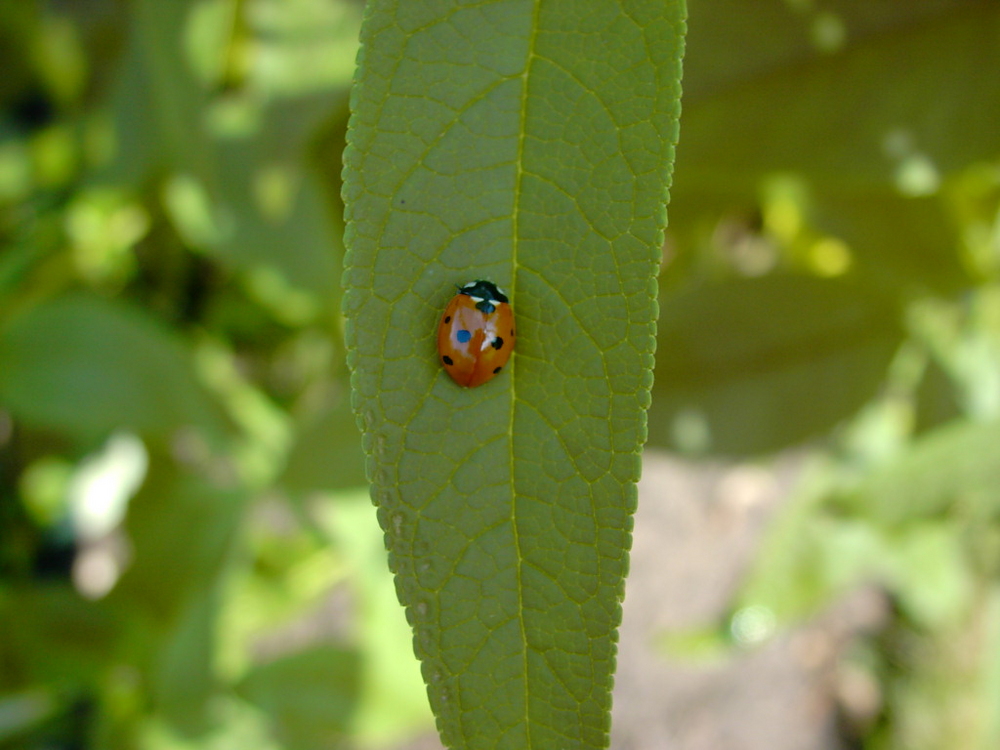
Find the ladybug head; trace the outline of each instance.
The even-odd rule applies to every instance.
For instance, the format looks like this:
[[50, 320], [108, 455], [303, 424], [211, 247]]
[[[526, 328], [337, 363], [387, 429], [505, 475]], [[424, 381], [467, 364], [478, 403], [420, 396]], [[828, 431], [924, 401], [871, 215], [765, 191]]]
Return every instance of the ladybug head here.
[[495, 284], [486, 280], [475, 280], [459, 288], [459, 293], [469, 296], [475, 303], [476, 308], [486, 314], [494, 312], [497, 303], [508, 303], [508, 298]]

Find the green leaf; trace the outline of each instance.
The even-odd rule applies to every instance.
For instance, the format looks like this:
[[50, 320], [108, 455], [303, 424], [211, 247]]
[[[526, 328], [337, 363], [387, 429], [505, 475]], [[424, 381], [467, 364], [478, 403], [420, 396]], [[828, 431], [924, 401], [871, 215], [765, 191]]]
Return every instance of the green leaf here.
[[991, 517], [1000, 506], [1000, 463], [997, 459], [996, 445], [1000, 439], [1000, 423], [995, 421], [980, 423], [957, 420], [923, 436], [896, 460], [871, 473], [844, 502], [876, 523], [892, 526], [902, 524], [913, 518], [930, 518], [959, 509], [979, 514], [982, 518]]
[[288, 490], [301, 496], [318, 491], [349, 487], [360, 487], [365, 484], [364, 467], [360, 446], [361, 442], [360, 434], [352, 421], [346, 392], [306, 417], [298, 430], [295, 443], [290, 452], [286, 468], [281, 478], [281, 484]]
[[368, 747], [394, 746], [409, 737], [425, 733], [433, 726], [433, 718], [429, 709], [418, 663], [414, 656], [406, 618], [399, 607], [395, 589], [390, 578], [385, 575], [386, 553], [381, 532], [371, 521], [371, 502], [366, 492], [340, 493], [313, 508], [314, 516], [331, 539], [348, 568], [354, 602], [361, 620], [356, 630], [356, 641], [362, 663], [359, 679], [359, 702], [351, 720], [352, 737], [359, 746]]
[[970, 616], [979, 595], [975, 573], [967, 552], [967, 534], [960, 523], [935, 519], [907, 524], [899, 533], [888, 536], [885, 551], [880, 562], [891, 590], [897, 595], [900, 608], [920, 626], [930, 629], [941, 629], [958, 626]]
[[85, 687], [99, 679], [104, 666], [113, 658], [124, 623], [120, 613], [103, 604], [85, 600], [67, 584], [60, 583], [6, 592], [0, 604], [0, 656], [5, 666], [4, 687], [8, 689], [21, 681], [53, 686], [73, 692]]
[[131, 638], [125, 639], [136, 662], [149, 667], [144, 677], [160, 717], [181, 733], [196, 734], [207, 731], [212, 724], [211, 699], [220, 686], [216, 675], [220, 602], [227, 579], [225, 573], [243, 518], [245, 496], [241, 490], [224, 488], [153, 453], [148, 479], [130, 503], [124, 529], [130, 544], [130, 563], [106, 601], [118, 611], [129, 613], [132, 618]]
[[167, 634], [160, 648], [155, 668], [151, 677], [151, 692], [157, 708], [157, 713], [183, 734], [196, 735], [207, 731], [212, 725], [209, 711], [210, 701], [218, 687], [215, 671], [216, 636], [218, 628], [219, 585], [198, 592], [179, 615], [176, 624]]
[[53, 712], [56, 704], [54, 697], [50, 692], [43, 689], [36, 689], [0, 696], [0, 743], [5, 743], [14, 739], [19, 735], [25, 734], [49, 718]]
[[985, 746], [994, 746], [1000, 743], [1000, 590], [994, 585], [983, 593], [985, 618], [982, 652], [984, 656], [981, 662], [980, 679], [983, 686], [984, 728]]
[[670, 295], [663, 301], [655, 398], [650, 416], [650, 442], [694, 451], [711, 450], [735, 454], [767, 452], [819, 434], [848, 417], [876, 394], [891, 358], [903, 337], [891, 299], [844, 282], [813, 278], [775, 275], [756, 279], [732, 279], [719, 283], [695, 285]]
[[[302, 168], [302, 154], [317, 125], [329, 116], [331, 105], [346, 98], [347, 77], [338, 61], [351, 56], [356, 38], [356, 12], [349, 4], [300, 3], [295, 9], [279, 9], [274, 2], [258, 3], [255, 14], [242, 4], [221, 3], [214, 14], [205, 2], [138, 0], [133, 4], [130, 42], [122, 68], [115, 106], [120, 143], [116, 161], [103, 177], [137, 183], [166, 175], [163, 194], [170, 218], [187, 244], [239, 271], [248, 272], [252, 290], [280, 316], [297, 323], [325, 307], [335, 310], [339, 290], [336, 279], [338, 225], [327, 214], [320, 182]], [[242, 47], [229, 36], [248, 22], [252, 55], [247, 61], [255, 76], [227, 98], [218, 95], [223, 82], [197, 79], [207, 59], [216, 64]], [[288, 100], [289, 71], [303, 71], [304, 56], [314, 56], [318, 63], [308, 72], [311, 86], [327, 95]], [[222, 51], [210, 43], [218, 35], [227, 41]]]
[[269, 714], [277, 737], [287, 747], [302, 750], [320, 750], [337, 746], [345, 739], [358, 694], [359, 659], [357, 652], [330, 645], [320, 645], [281, 658], [253, 669], [236, 688], [239, 693]]
[[991, 125], [1000, 115], [1000, 81], [976, 72], [1000, 63], [1000, 48], [995, 43], [1000, 11], [994, 3], [930, 0], [888, 4], [873, 9], [868, 2], [826, 13], [828, 21], [841, 26], [840, 38], [830, 45], [815, 37], [822, 12], [796, 12], [789, 3], [770, 3], [766, 13], [747, 15], [738, 0], [706, 0], [693, 5], [691, 50], [686, 67], [685, 124], [689, 129], [677, 168], [685, 168], [692, 188], [727, 176], [731, 185], [765, 171], [803, 169], [821, 178], [826, 188], [856, 190], [895, 183], [899, 161], [908, 148], [927, 155], [939, 170], [948, 171], [996, 154], [996, 139]]
[[[346, 240], [345, 305], [355, 401], [398, 592], [412, 626], [430, 700], [446, 745], [463, 748], [601, 748], [608, 743], [610, 693], [620, 609], [654, 348], [656, 276], [677, 123], [684, 8], [680, 1], [587, 2], [406, 3], [372, 2], [365, 19], [345, 166]], [[471, 391], [457, 387], [438, 365], [434, 339], [440, 313], [458, 285], [479, 278], [490, 279], [509, 292], [517, 320], [518, 344], [510, 365], [492, 381]]]
[[[934, 27], [944, 17], [986, 9], [978, 0], [911, 0], [905, 3], [839, 3], [835, 6], [811, 3], [795, 3], [773, 0], [755, 6], [753, 14], [747, 14], [744, 0], [703, 0], [691, 7], [688, 51], [685, 56], [685, 102], [697, 102], [729, 90], [736, 90], [753, 81], [773, 75], [808, 60], [824, 57], [853, 43], [891, 38]], [[834, 40], [824, 33], [832, 23], [839, 25], [841, 34]], [[772, 33], [748, 33], [748, 28], [766, 29]]]
[[198, 629], [197, 620], [215, 607], [211, 597], [205, 594], [217, 585], [243, 517], [245, 498], [242, 490], [219, 487], [194, 473], [181, 469], [158, 454], [153, 454], [148, 475], [142, 487], [130, 503], [124, 526], [132, 547], [132, 559], [117, 586], [112, 591], [108, 599], [126, 602], [130, 609], [146, 613], [148, 619], [167, 630], [184, 625], [185, 617], [193, 631]]
[[974, 577], [978, 566], [995, 566], [997, 548], [993, 524], [1000, 497], [1000, 472], [995, 447], [1000, 436], [1000, 422], [975, 423], [956, 421], [918, 438], [907, 450], [858, 479], [852, 470], [849, 490], [830, 465], [822, 464], [806, 474], [806, 482], [774, 525], [741, 598], [746, 602], [768, 605], [781, 617], [798, 617], [810, 613], [864, 580], [875, 580], [896, 596], [903, 611], [925, 627], [940, 628], [953, 624], [968, 613], [976, 599]]
[[196, 380], [188, 353], [180, 342], [159, 323], [133, 307], [84, 295], [70, 295], [29, 309], [11, 319], [0, 331], [0, 401], [17, 417], [37, 428], [61, 431], [80, 440], [98, 439], [116, 428], [130, 428], [144, 436], [166, 438], [181, 427], [196, 426], [213, 433], [224, 430], [222, 418]]
[[[703, 0], [692, 5], [688, 56], [685, 61], [684, 144], [678, 155], [676, 188], [672, 192], [671, 232], [695, 232], [718, 219], [719, 211], [752, 210], [758, 204], [761, 180], [777, 172], [794, 174], [807, 184], [814, 204], [810, 218], [823, 230], [847, 242], [858, 265], [877, 273], [884, 286], [916, 281], [920, 286], [952, 291], [968, 283], [968, 268], [963, 266], [950, 205], [941, 201], [938, 183], [946, 188], [949, 176], [973, 163], [996, 159], [996, 139], [992, 125], [1000, 115], [1000, 80], [976, 73], [1000, 65], [1000, 47], [995, 42], [1000, 16], [997, 4], [956, 0], [914, 0], [904, 3], [759, 3], [750, 14], [739, 0]], [[922, 190], [914, 175], [927, 177]]]

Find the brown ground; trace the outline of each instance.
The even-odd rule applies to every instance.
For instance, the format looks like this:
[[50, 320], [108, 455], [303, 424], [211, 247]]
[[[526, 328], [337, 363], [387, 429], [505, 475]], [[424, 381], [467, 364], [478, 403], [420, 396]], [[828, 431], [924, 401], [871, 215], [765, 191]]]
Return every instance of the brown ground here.
[[847, 600], [813, 622], [775, 637], [762, 645], [713, 662], [670, 658], [657, 642], [658, 633], [708, 626], [725, 617], [771, 518], [794, 485], [800, 461], [792, 456], [769, 467], [691, 464], [647, 450], [634, 535], [631, 573], [627, 583], [614, 701], [612, 743], [613, 750], [839, 750], [846, 745], [837, 737], [834, 693], [843, 685], [836, 658], [854, 632], [880, 613], [879, 598], [870, 592]]

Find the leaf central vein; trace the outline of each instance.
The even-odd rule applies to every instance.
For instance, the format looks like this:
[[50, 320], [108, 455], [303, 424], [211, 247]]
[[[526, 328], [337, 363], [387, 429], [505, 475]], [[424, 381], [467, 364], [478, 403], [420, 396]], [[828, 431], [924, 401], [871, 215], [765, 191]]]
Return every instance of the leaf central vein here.
[[[516, 366], [510, 379], [509, 440], [509, 464], [511, 471], [511, 525], [516, 558], [515, 562], [518, 605], [518, 619], [522, 644], [522, 662], [524, 693], [524, 715], [526, 746], [532, 748], [528, 668], [528, 641], [524, 617], [524, 597], [522, 571], [525, 562], [518, 527], [517, 500], [517, 483], [514, 475], [517, 465], [514, 454], [514, 417], [516, 405]], [[523, 165], [527, 125], [528, 90], [532, 65], [535, 58], [540, 6], [540, 1], [535, 1], [529, 32], [529, 37], [522, 81], [517, 150], [515, 164], [514, 199], [512, 205], [511, 300], [517, 301], [516, 293], [518, 272], [519, 224], [523, 184], [526, 171]], [[516, 352], [513, 356], [516, 361]]]

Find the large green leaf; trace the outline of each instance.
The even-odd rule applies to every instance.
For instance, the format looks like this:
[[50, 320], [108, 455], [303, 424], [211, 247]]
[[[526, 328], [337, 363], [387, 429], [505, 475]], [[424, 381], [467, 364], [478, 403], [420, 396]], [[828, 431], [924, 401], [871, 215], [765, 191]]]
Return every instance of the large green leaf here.
[[[677, 120], [684, 7], [678, 0], [429, 3], [372, 2], [364, 24], [345, 174], [349, 254], [345, 278], [352, 381], [382, 525], [432, 704], [446, 745], [465, 748], [603, 747], [607, 744], [611, 679], [638, 472], [655, 335], [655, 279]], [[512, 362], [496, 379], [472, 391], [457, 387], [439, 367], [434, 342], [439, 314], [459, 283], [489, 278], [510, 293], [517, 321], [518, 341]]]
[[708, 451], [736, 454], [767, 452], [819, 435], [852, 414], [877, 393], [889, 362], [903, 338], [893, 301], [873, 291], [839, 281], [789, 275], [773, 276], [699, 284], [674, 292], [663, 300], [655, 396], [649, 423], [650, 442], [695, 452]]
[[[894, 184], [900, 157], [924, 153], [939, 170], [946, 172], [997, 152], [993, 124], [1000, 115], [1000, 80], [976, 72], [997, 65], [1000, 49], [995, 43], [1000, 11], [995, 4], [960, 0], [883, 3], [873, 14], [872, 3], [845, 3], [830, 15], [841, 28], [842, 40], [827, 50], [815, 42], [815, 18], [793, 11], [784, 0], [767, 0], [759, 5], [784, 20], [773, 26], [735, 0], [705, 0], [692, 7], [692, 55], [688, 65], [685, 125], [692, 126], [677, 164], [688, 178], [687, 189], [720, 184], [724, 175], [730, 184], [742, 184], [754, 189], [757, 176], [770, 170], [802, 170], [821, 180], [820, 188], [853, 191]], [[759, 47], [756, 60], [743, 58]], [[747, 34], [754, 29], [774, 34]]]
[[[689, 43], [685, 59], [685, 105], [716, 96], [727, 90], [734, 90], [809, 61], [843, 51], [844, 47], [865, 40], [891, 38], [936, 25], [946, 14], [981, 10], [988, 4], [978, 0], [910, 0], [905, 3], [864, 0], [841, 0], [827, 4], [766, 0], [749, 5], [743, 0], [701, 0], [691, 6]], [[758, 29], [767, 29], [770, 33], [749, 33]]]
[[935, 192], [952, 174], [978, 161], [992, 161], [998, 154], [994, 123], [1000, 115], [1000, 78], [980, 74], [1000, 64], [1000, 6], [975, 0], [914, 0], [904, 3], [851, 0], [823, 4], [765, 0], [751, 5], [735, 0], [702, 0], [691, 7], [689, 55], [685, 62], [685, 142], [678, 156], [671, 225], [674, 231], [697, 232], [698, 226], [716, 222], [721, 211], [750, 210], [759, 202], [761, 181], [774, 173], [793, 173], [809, 189], [812, 223], [848, 243], [856, 262], [886, 285], [907, 282], [948, 289], [968, 282], [957, 249], [960, 243], [947, 206]]
[[60, 431], [81, 440], [98, 439], [117, 428], [132, 429], [147, 437], [168, 438], [179, 428], [194, 426], [216, 435], [225, 429], [222, 417], [196, 379], [190, 359], [183, 342], [137, 308], [75, 293], [20, 312], [0, 328], [0, 401], [17, 417], [36, 428]]

